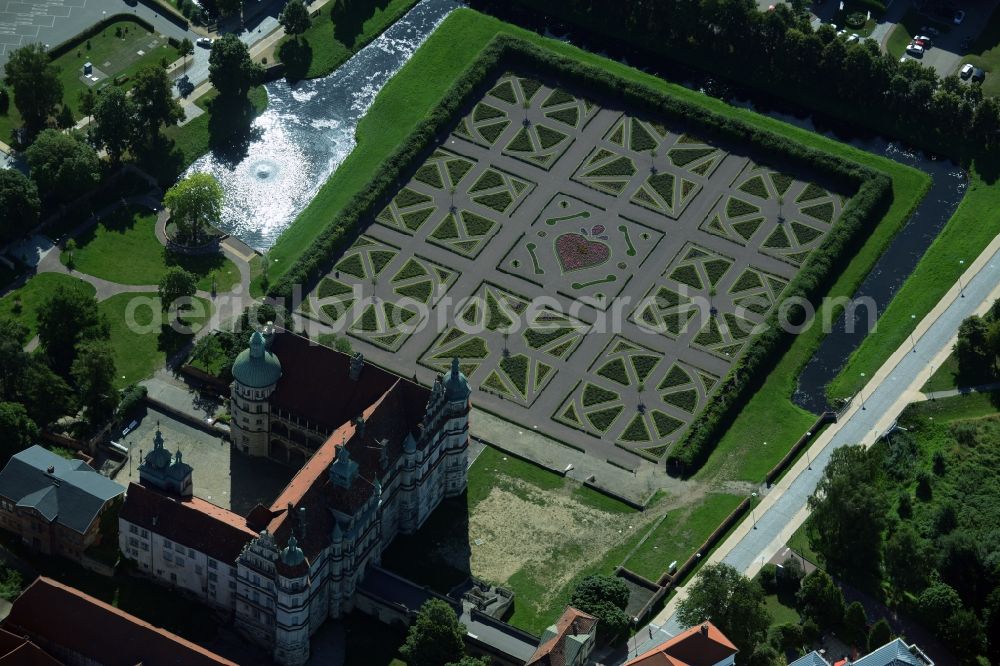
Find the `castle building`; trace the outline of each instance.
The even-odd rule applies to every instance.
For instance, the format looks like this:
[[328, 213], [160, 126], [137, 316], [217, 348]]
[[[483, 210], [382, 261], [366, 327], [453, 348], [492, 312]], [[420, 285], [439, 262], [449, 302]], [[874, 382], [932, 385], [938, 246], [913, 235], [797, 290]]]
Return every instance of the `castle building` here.
[[[140, 469], [140, 483], [130, 486], [120, 518], [122, 552], [139, 563], [137, 570], [231, 612], [236, 628], [270, 652], [278, 664], [297, 665], [309, 659], [309, 639], [327, 619], [337, 619], [355, 608], [357, 586], [397, 534], [410, 534], [419, 529], [443, 498], [462, 494], [466, 484], [470, 388], [456, 361], [429, 389], [366, 363], [359, 353], [351, 357], [290, 333], [269, 328], [251, 335], [250, 346], [234, 361], [230, 403], [232, 446], [237, 453], [267, 457], [299, 470], [269, 507], [259, 504], [243, 517], [192, 496], [191, 467], [156, 442]], [[162, 559], [168, 550], [172, 561]]]

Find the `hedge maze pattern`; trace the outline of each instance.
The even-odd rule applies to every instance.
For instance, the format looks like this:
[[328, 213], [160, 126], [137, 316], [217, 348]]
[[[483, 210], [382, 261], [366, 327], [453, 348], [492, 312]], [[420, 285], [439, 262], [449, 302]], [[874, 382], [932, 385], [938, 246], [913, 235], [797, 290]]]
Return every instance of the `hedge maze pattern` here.
[[[545, 434], [588, 448], [598, 439], [658, 459], [683, 435], [762, 322], [777, 308], [784, 291], [810, 253], [821, 245], [850, 199], [809, 174], [773, 168], [763, 159], [721, 149], [684, 125], [596, 105], [581, 91], [506, 72], [457, 119], [452, 131], [413, 170], [359, 238], [338, 257], [302, 309], [306, 316], [343, 327], [366, 357], [410, 377], [415, 362], [436, 372], [447, 372], [454, 356], [476, 390], [473, 399], [515, 423], [536, 423]], [[551, 297], [561, 309], [532, 301]]]

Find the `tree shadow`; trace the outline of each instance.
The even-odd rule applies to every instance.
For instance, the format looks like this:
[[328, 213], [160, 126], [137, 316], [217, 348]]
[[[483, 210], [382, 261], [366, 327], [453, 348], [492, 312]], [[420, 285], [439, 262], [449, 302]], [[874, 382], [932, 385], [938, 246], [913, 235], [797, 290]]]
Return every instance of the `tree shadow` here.
[[256, 111], [252, 103], [246, 98], [234, 99], [220, 96], [210, 101], [209, 118], [209, 146], [216, 158], [231, 167], [241, 162], [248, 154], [250, 143], [259, 138], [261, 131], [252, 125], [256, 115]]
[[285, 67], [285, 77], [288, 82], [295, 82], [306, 77], [313, 58], [312, 46], [305, 40], [296, 38], [281, 44], [278, 50], [278, 57]]
[[334, 24], [334, 37], [350, 49], [354, 48], [357, 38], [363, 31], [364, 23], [374, 15], [377, 9], [384, 9], [388, 4], [388, 0], [377, 0], [373, 2], [364, 3], [346, 2], [336, 3], [331, 11], [331, 18]]
[[172, 140], [159, 133], [148, 145], [144, 144], [136, 149], [134, 153], [141, 168], [155, 178], [160, 187], [167, 187], [173, 184], [185, 168], [185, 159], [183, 153]]

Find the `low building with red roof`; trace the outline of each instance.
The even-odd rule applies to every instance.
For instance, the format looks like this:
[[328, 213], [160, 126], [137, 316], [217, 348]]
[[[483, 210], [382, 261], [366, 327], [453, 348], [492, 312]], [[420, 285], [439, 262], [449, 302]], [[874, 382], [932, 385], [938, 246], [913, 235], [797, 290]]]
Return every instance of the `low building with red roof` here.
[[101, 664], [105, 666], [177, 666], [236, 666], [234, 662], [75, 589], [45, 577], [39, 577], [15, 600], [2, 626], [6, 632], [0, 644], [12, 643], [9, 636], [28, 638], [19, 645], [12, 645], [11, 663], [44, 666], [61, 663], [74, 664]]
[[556, 624], [549, 626], [543, 634], [538, 648], [527, 662], [525, 666], [582, 666], [587, 663], [595, 643], [598, 619], [573, 607], [568, 606]]
[[251, 335], [250, 346], [235, 360], [230, 406], [233, 449], [242, 454], [272, 458], [299, 470], [270, 506], [259, 504], [244, 517], [192, 496], [191, 468], [164, 448], [161, 437], [140, 468], [140, 483], [130, 486], [119, 519], [121, 550], [138, 564], [138, 570], [165, 584], [180, 588], [233, 615], [235, 627], [285, 665], [303, 664], [309, 657], [309, 639], [327, 619], [340, 617], [354, 609], [357, 586], [396, 535], [417, 532], [443, 498], [461, 495], [466, 485], [470, 390], [457, 362], [429, 388], [367, 364], [359, 353], [351, 357], [289, 332], [268, 329]]
[[624, 666], [731, 666], [735, 661], [735, 656], [738, 651], [731, 641], [711, 622], [706, 621], [683, 632], [641, 655], [627, 662]]

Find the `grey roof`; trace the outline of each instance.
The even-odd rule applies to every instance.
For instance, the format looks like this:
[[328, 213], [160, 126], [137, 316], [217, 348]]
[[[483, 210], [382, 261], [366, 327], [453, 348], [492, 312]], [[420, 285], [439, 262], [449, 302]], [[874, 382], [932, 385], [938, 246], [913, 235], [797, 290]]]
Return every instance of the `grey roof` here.
[[264, 388], [276, 385], [282, 374], [281, 365], [276, 355], [268, 349], [263, 335], [257, 330], [251, 335], [249, 348], [241, 351], [234, 362], [231, 373], [238, 383], [250, 388]]
[[916, 657], [901, 639], [897, 638], [854, 662], [852, 666], [923, 666], [924, 662]]
[[82, 534], [87, 530], [106, 502], [124, 493], [125, 487], [99, 474], [82, 461], [65, 459], [40, 446], [35, 445], [13, 456], [0, 473], [0, 495], [23, 507], [34, 508], [48, 520], [56, 522]]
[[790, 663], [789, 666], [831, 666], [817, 651], [813, 651]]

